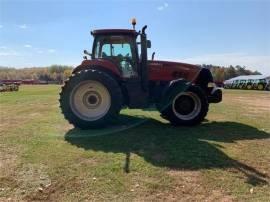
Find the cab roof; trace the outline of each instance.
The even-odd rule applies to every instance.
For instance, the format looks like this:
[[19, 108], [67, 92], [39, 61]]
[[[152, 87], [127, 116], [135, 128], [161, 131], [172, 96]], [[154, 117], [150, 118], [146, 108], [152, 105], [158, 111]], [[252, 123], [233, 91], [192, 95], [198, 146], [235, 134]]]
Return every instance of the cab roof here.
[[127, 29], [97, 29], [99, 30], [94, 30], [90, 33], [93, 35], [108, 35], [119, 34], [123, 35], [121, 34], [128, 35], [137, 35], [139, 34], [135, 31], [137, 30]]

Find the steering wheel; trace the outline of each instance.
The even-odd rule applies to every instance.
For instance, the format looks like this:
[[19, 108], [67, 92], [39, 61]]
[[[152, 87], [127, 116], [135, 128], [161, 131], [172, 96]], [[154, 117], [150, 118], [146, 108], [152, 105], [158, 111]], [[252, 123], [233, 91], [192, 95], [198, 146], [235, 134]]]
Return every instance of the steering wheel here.
[[129, 65], [129, 70], [131, 70], [133, 65], [133, 61], [132, 58], [128, 57], [124, 57], [123, 56], [122, 61], [128, 63], [129, 64], [128, 67]]

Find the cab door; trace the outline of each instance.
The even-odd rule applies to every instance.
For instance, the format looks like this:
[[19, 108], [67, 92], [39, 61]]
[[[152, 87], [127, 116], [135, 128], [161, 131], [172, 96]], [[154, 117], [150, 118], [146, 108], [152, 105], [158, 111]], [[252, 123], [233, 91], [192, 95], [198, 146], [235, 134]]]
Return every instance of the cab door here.
[[122, 85], [125, 88], [128, 95], [128, 99], [126, 104], [131, 108], [143, 108], [148, 106], [148, 93], [144, 91], [143, 92], [141, 79], [139, 69], [139, 62], [137, 48], [136, 39], [134, 36], [124, 35], [105, 35], [97, 38], [96, 41], [97, 45], [96, 52], [99, 52], [94, 56], [97, 58], [107, 59], [111, 61], [118, 66], [121, 73], [121, 77]]

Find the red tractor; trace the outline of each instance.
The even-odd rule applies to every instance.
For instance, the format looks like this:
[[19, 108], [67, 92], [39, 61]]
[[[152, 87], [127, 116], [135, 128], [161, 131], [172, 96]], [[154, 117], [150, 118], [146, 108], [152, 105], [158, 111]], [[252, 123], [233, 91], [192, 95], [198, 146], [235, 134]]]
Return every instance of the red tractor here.
[[[85, 56], [81, 64], [73, 70], [72, 75], [65, 83], [60, 94], [60, 106], [66, 119], [76, 127], [83, 129], [102, 127], [114, 120], [124, 106], [133, 109], [143, 109], [155, 106], [160, 112], [162, 117], [168, 120], [175, 126], [182, 125], [189, 126], [198, 124], [203, 121], [208, 111], [209, 103], [217, 103], [222, 101], [222, 91], [214, 85], [211, 72], [207, 69], [194, 65], [182, 63], [154, 60], [152, 53], [152, 60], [148, 60], [147, 53], [147, 48], [151, 48], [151, 42], [147, 39], [146, 30], [147, 26], [144, 26], [141, 31], [126, 29], [109, 29], [95, 30], [91, 32], [94, 38], [92, 54], [85, 50], [84, 53], [92, 57], [89, 59]], [[136, 23], [133, 19], [133, 28]]]

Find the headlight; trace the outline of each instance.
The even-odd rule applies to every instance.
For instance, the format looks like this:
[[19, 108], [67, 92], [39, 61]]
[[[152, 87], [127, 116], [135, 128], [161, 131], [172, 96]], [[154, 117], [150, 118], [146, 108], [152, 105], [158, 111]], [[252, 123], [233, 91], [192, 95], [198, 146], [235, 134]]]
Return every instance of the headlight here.
[[216, 84], [212, 82], [209, 82], [208, 84], [208, 88], [212, 88], [216, 87]]

